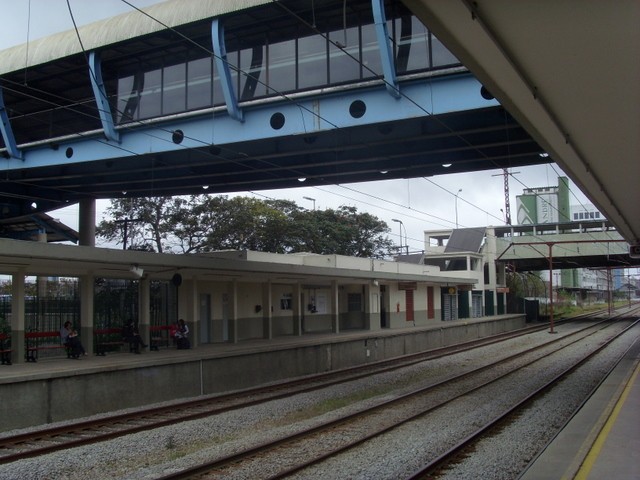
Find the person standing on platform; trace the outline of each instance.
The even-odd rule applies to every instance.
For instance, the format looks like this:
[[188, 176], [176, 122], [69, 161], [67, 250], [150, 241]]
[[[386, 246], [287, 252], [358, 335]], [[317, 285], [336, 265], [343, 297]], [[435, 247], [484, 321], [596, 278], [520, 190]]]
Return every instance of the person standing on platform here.
[[190, 349], [190, 342], [188, 338], [189, 329], [184, 319], [178, 319], [178, 327], [175, 336], [177, 345], [177, 349]]

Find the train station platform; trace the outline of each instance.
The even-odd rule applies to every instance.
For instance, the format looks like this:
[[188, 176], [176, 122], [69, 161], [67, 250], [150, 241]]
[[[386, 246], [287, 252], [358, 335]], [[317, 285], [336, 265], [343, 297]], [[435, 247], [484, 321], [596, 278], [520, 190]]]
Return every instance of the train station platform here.
[[240, 390], [293, 378], [364, 364], [472, 340], [526, 327], [524, 313], [434, 323], [426, 326], [376, 330], [351, 330], [338, 333], [319, 333], [250, 340], [234, 343], [203, 344], [189, 350], [162, 348], [158, 351], [146, 351], [139, 355], [128, 353], [110, 353], [105, 356], [88, 355], [76, 360], [58, 357], [31, 363], [18, 363], [0, 367], [0, 399], [19, 399], [19, 401], [0, 401], [0, 431], [5, 431], [167, 401]]
[[519, 479], [521, 480], [636, 480], [640, 478], [640, 340], [626, 354], [622, 360], [599, 386], [587, 401]]

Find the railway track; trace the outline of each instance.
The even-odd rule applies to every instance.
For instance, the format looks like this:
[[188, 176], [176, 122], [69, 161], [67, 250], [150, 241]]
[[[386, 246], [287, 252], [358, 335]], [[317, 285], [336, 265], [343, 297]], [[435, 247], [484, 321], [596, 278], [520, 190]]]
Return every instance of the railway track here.
[[[563, 337], [478, 368], [453, 377], [434, 385], [421, 388], [356, 412], [250, 448], [240, 452], [161, 477], [164, 480], [172, 480], [190, 478], [217, 478], [234, 475], [245, 477], [244, 471], [261, 471], [261, 478], [274, 479], [288, 477], [378, 437], [407, 423], [423, 417], [477, 390], [503, 380], [510, 375], [541, 360], [575, 343], [599, 333], [612, 324], [609, 320], [572, 334], [578, 338], [570, 339]], [[491, 379], [478, 382], [481, 373], [494, 371], [508, 363], [521, 363]], [[457, 393], [435, 403], [431, 399], [440, 389], [460, 389]], [[523, 364], [521, 359], [526, 356], [534, 356]], [[461, 388], [460, 382], [468, 384]]]
[[[106, 441], [122, 436], [248, 407], [262, 403], [324, 388], [337, 384], [352, 381], [372, 375], [404, 368], [422, 362], [500, 342], [546, 329], [547, 325], [537, 325], [472, 341], [350, 368], [310, 376], [290, 381], [229, 394], [177, 403], [171, 405], [144, 409], [128, 413], [112, 415], [102, 419], [75, 422], [51, 428], [44, 428], [29, 432], [0, 438], [0, 465], [18, 460], [42, 455], [56, 451]], [[575, 322], [581, 319], [565, 320]]]
[[[478, 443], [496, 434], [496, 432], [505, 427], [533, 403], [552, 389], [577, 369], [592, 359], [619, 337], [638, 324], [640, 320], [634, 320], [626, 328], [614, 336], [554, 377], [531, 394], [483, 425], [470, 435], [462, 440], [453, 447], [436, 458], [429, 461], [406, 479], [409, 480], [422, 480], [439, 478], [440, 474], [446, 472], [451, 466], [460, 462], [466, 457], [473, 454]], [[624, 356], [620, 356], [619, 360], [608, 370], [611, 371]]]
[[76, 423], [59, 428], [47, 428], [34, 432], [0, 438], [0, 463], [6, 464], [21, 459], [42, 455], [59, 450], [65, 450], [73, 447], [95, 443], [138, 432], [195, 419], [219, 414], [223, 412], [243, 408], [277, 399], [315, 390], [385, 372], [390, 372], [454, 353], [460, 353], [480, 346], [489, 345], [532, 332], [546, 330], [547, 324], [521, 330], [444, 348], [362, 366], [308, 377], [263, 388], [253, 389], [237, 393], [175, 404], [165, 407], [146, 409], [126, 414], [110, 416], [100, 420]]

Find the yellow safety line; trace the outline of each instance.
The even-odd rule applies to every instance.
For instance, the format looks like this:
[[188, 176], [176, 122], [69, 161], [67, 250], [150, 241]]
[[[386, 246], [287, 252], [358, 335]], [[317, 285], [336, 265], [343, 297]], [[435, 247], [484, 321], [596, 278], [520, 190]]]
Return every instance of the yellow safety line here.
[[573, 480], [586, 480], [592, 469], [599, 455], [606, 440], [612, 429], [623, 406], [640, 371], [640, 364], [637, 364], [634, 373], [624, 389], [610, 416], [598, 436], [576, 475]]

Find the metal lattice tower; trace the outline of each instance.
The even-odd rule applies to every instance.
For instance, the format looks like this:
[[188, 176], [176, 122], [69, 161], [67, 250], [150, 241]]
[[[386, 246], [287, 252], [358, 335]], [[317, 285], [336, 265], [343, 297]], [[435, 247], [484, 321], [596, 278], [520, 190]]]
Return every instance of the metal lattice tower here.
[[505, 219], [507, 225], [511, 225], [510, 203], [509, 194], [509, 174], [508, 169], [504, 168], [503, 171], [504, 184], [505, 206]]

